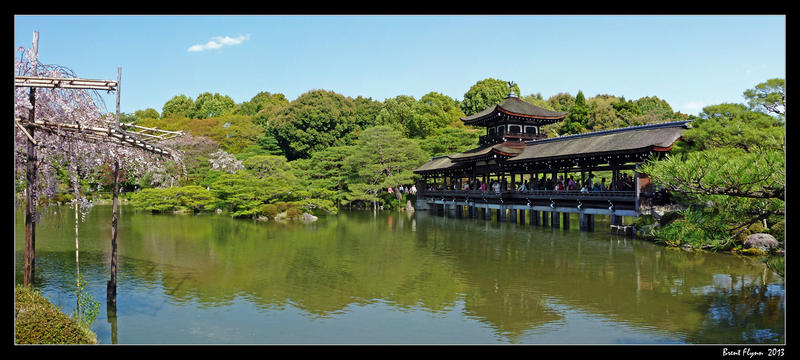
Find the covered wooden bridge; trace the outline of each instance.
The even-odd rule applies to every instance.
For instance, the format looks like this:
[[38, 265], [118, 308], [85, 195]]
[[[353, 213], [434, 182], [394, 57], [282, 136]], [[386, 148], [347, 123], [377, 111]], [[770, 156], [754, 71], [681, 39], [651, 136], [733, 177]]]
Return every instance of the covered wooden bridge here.
[[[595, 215], [610, 216], [611, 225], [622, 225], [622, 216], [637, 217], [644, 199], [650, 196], [649, 178], [637, 171], [638, 165], [651, 156], [661, 156], [670, 150], [685, 129], [690, 127], [690, 121], [681, 121], [639, 126], [550, 138], [541, 138], [538, 134], [539, 116], [548, 115], [543, 121], [549, 123], [559, 115], [526, 103], [520, 106], [521, 99], [510, 97], [490, 111], [479, 112], [488, 128], [478, 148], [464, 152], [434, 158], [414, 171], [423, 177], [418, 184], [417, 210], [429, 210], [445, 216], [491, 219], [494, 214], [497, 220], [569, 228], [570, 213], [578, 214], [581, 230], [593, 231]], [[523, 134], [514, 133], [515, 137], [506, 137], [502, 132], [512, 126], [516, 129], [535, 128], [527, 140]], [[513, 101], [517, 111], [511, 116], [501, 108], [504, 104]], [[565, 188], [570, 177], [581, 187], [571, 190]], [[612, 175], [607, 179], [594, 178], [594, 173], [603, 171]], [[590, 181], [601, 186], [579, 190]], [[560, 178], [565, 189], [555, 191]], [[475, 119], [463, 118], [466, 123]]]

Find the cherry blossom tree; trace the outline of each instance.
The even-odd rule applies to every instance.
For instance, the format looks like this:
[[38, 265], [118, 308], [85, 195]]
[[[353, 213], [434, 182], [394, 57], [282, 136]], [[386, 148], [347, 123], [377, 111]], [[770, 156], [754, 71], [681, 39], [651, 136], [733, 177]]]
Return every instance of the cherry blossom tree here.
[[[97, 91], [71, 88], [41, 88], [17, 86], [14, 93], [15, 141], [14, 153], [15, 181], [18, 190], [23, 189], [26, 205], [26, 235], [25, 286], [32, 285], [35, 266], [35, 224], [39, 219], [39, 214], [51, 201], [58, 189], [57, 170], [63, 169], [69, 172], [74, 197], [72, 205], [85, 217], [91, 206], [80, 186], [79, 178], [92, 177], [104, 164], [113, 163], [119, 168], [123, 168], [130, 174], [142, 174], [159, 169], [162, 165], [163, 157], [144, 147], [136, 147], [111, 136], [104, 136], [95, 130], [99, 128], [120, 130], [114, 115], [104, 111], [104, 104]], [[14, 74], [19, 77], [38, 77], [62, 79], [77, 77], [71, 70], [63, 66], [42, 64], [38, 61], [36, 46], [38, 34], [34, 33], [34, 47], [30, 49], [19, 48], [14, 67]], [[116, 245], [116, 195], [115, 191], [112, 243], [115, 253]], [[168, 151], [175, 161], [181, 161], [178, 152]], [[112, 267], [116, 266], [116, 254], [112, 254]], [[76, 237], [76, 261], [77, 257], [77, 241]], [[116, 275], [113, 268], [112, 279]]]

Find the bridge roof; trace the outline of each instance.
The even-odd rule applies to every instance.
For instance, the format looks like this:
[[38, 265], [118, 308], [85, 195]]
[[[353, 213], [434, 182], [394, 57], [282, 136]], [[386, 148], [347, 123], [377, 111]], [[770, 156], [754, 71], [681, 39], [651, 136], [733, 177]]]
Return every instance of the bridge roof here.
[[507, 160], [509, 162], [519, 162], [535, 160], [544, 160], [558, 158], [572, 158], [624, 152], [656, 150], [654, 151], [668, 151], [689, 126], [687, 121], [647, 125], [580, 134], [527, 142], [525, 148], [521, 154]]
[[431, 171], [438, 171], [446, 169], [453, 168], [460, 164], [455, 163], [450, 160], [447, 156], [439, 156], [432, 159], [418, 168], [413, 171], [419, 173]]
[[480, 160], [495, 153], [510, 157], [505, 160], [509, 164], [544, 161], [559, 159], [571, 159], [625, 153], [642, 153], [650, 151], [668, 151], [681, 136], [683, 132], [690, 127], [689, 121], [674, 122], [639, 126], [609, 130], [530, 141], [523, 143], [504, 143], [478, 148], [464, 152], [434, 158], [413, 171], [417, 173], [430, 172], [436, 172], [471, 167], [474, 160]]

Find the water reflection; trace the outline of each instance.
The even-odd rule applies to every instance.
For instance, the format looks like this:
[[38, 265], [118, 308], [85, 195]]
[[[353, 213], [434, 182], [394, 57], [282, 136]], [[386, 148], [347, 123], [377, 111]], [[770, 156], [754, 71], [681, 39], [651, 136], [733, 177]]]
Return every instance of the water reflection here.
[[[127, 325], [146, 320], [154, 328], [163, 327], [167, 343], [198, 342], [269, 342], [284, 338], [292, 326], [303, 329], [312, 343], [334, 338], [333, 342], [362, 343], [388, 338], [390, 342], [407, 340], [411, 342], [534, 343], [553, 340], [548, 335], [566, 333], [554, 341], [570, 343], [646, 342], [729, 343], [783, 343], [785, 303], [783, 280], [761, 265], [725, 255], [693, 253], [660, 247], [646, 242], [611, 236], [603, 232], [587, 233], [471, 219], [450, 219], [419, 212], [412, 215], [401, 212], [373, 216], [369, 213], [345, 213], [307, 225], [260, 223], [212, 215], [190, 216], [152, 215], [126, 209], [120, 223], [120, 269], [118, 309], [107, 308], [107, 322], [95, 325], [102, 340], [116, 344], [119, 330], [123, 330], [120, 343], [153, 342], [143, 330]], [[68, 312], [74, 289], [74, 245], [68, 229], [46, 219], [37, 231], [43, 240], [37, 242], [37, 285]], [[102, 300], [108, 273], [110, 214], [97, 205], [81, 228], [81, 273], [85, 272], [94, 298]], [[369, 313], [376, 329], [372, 333], [353, 329], [333, 337], [326, 326], [344, 326], [364, 312]], [[434, 319], [449, 324], [443, 331], [417, 335], [413, 327]], [[218, 326], [230, 329], [253, 329], [232, 338], [196, 330]], [[405, 327], [380, 327], [380, 319], [393, 319], [392, 311], [402, 313]], [[593, 325], [609, 335], [599, 340], [591, 331]], [[17, 250], [23, 241], [17, 230]], [[21, 266], [17, 261], [17, 275], [21, 280]]]

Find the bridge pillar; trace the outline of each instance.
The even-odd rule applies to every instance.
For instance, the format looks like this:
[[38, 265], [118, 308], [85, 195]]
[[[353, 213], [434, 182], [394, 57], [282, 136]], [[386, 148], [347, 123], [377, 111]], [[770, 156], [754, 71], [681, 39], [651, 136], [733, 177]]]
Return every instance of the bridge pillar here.
[[511, 223], [516, 223], [517, 218], [516, 209], [510, 208], [508, 213], [508, 217], [507, 221]]
[[563, 229], [565, 230], [569, 230], [570, 226], [570, 213], [566, 212], [564, 212], [562, 216], [563, 216]]
[[486, 220], [487, 218], [487, 209], [488, 208], [482, 207], [479, 209], [480, 217], [482, 220]]
[[555, 230], [556, 229], [560, 227], [559, 220], [559, 213], [554, 211], [555, 212], [552, 212], [550, 216], [551, 218], [551, 228], [552, 226]]
[[461, 205], [454, 205], [455, 211], [455, 216], [458, 218], [463, 218], [463, 206]]
[[580, 215], [580, 230], [582, 231], [586, 231], [590, 232], [594, 231], [594, 215], [581, 212]]
[[500, 208], [496, 211], [498, 212], [497, 221], [500, 222], [504, 222], [506, 219], [506, 210], [505, 206], [500, 206]]
[[530, 211], [529, 209], [529, 215], [530, 219], [529, 223], [531, 226], [536, 225], [536, 226], [540, 225], [539, 220], [539, 212], [535, 210], [531, 209]]
[[621, 226], [622, 224], [622, 217], [617, 215], [612, 214], [611, 216], [610, 214], [610, 225], [614, 225]]
[[549, 212], [545, 211], [541, 211], [542, 219], [541, 225], [543, 226], [547, 226], [548, 224], [548, 216]]
[[526, 210], [520, 209], [519, 212], [519, 224], [521, 225], [525, 225], [525, 216]]

